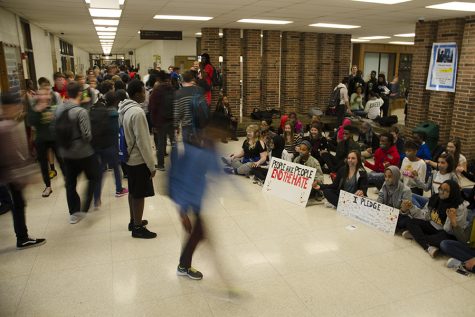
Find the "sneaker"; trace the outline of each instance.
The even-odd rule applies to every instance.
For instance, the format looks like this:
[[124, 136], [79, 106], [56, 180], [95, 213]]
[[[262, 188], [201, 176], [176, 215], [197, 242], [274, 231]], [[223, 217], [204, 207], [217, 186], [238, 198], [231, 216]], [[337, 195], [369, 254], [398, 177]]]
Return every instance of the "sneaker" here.
[[43, 192], [42, 195], [42, 197], [49, 197], [51, 195], [52, 191], [51, 187], [46, 187]]
[[70, 218], [69, 223], [71, 224], [75, 224], [82, 220], [85, 216], [86, 214], [83, 212], [77, 212], [71, 215], [70, 214]]
[[454, 258], [450, 258], [447, 262], [447, 267], [453, 269], [457, 269], [461, 267], [462, 266], [462, 262], [459, 260]]
[[123, 188], [120, 192], [116, 192], [115, 197], [121, 197], [128, 194], [129, 192], [127, 188]]
[[134, 226], [132, 229], [132, 237], [136, 238], [147, 239], [152, 239], [157, 237], [157, 234], [148, 230], [145, 226]]
[[227, 174], [235, 174], [235, 170], [232, 168], [223, 168], [223, 171]]
[[410, 230], [405, 230], [404, 232], [403, 230], [402, 237], [404, 237], [406, 239], [412, 239], [410, 240], [414, 239], [412, 235], [409, 231]]
[[46, 239], [36, 239], [29, 237], [25, 240], [19, 240], [18, 239], [16, 248], [19, 250], [21, 250], [25, 249], [42, 245], [46, 243]]
[[191, 279], [196, 280], [200, 280], [203, 278], [203, 274], [197, 270], [192, 267], [191, 267], [187, 269], [178, 265], [177, 270], [177, 275], [180, 276], [187, 276]]
[[328, 202], [325, 202], [325, 207], [330, 208], [337, 209], [335, 208], [337, 207], [332, 204]]
[[99, 210], [102, 204], [101, 200], [97, 200], [99, 201], [95, 201], [94, 204], [94, 210]]
[[52, 179], [57, 176], [57, 171], [55, 170], [50, 170], [49, 173], [49, 178]]
[[439, 248], [433, 246], [429, 246], [427, 250], [427, 251], [432, 258], [435, 258], [437, 256], [439, 249]]
[[[133, 227], [133, 223], [131, 221], [128, 225], [128, 231], [132, 231]], [[144, 226], [148, 225], [148, 221], [146, 220], [142, 220], [142, 226]]]

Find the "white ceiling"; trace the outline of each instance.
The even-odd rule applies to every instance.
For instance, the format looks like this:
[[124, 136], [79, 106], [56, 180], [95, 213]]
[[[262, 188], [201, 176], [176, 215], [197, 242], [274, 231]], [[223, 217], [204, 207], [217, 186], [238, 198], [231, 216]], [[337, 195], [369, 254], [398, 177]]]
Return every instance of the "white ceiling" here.
[[[461, 17], [471, 14], [466, 12], [425, 9], [427, 5], [448, 2], [452, 0], [416, 0], [394, 5], [385, 5], [344, 0], [182, 0], [126, 0], [112, 51], [112, 53], [123, 53], [147, 44], [149, 41], [140, 40], [138, 30], [164, 30], [183, 31], [184, 37], [192, 37], [204, 27], [235, 28], [248, 28], [274, 30], [329, 33], [350, 33], [353, 37], [382, 35], [391, 36], [392, 39], [373, 41], [379, 43], [386, 43], [390, 41], [407, 41], [412, 39], [394, 37], [394, 34], [414, 33], [415, 23], [420, 17], [424, 17], [426, 21], [447, 18]], [[19, 15], [81, 48], [91, 53], [102, 52], [95, 29], [88, 11], [88, 4], [83, 0], [0, 0], [0, 6]], [[213, 20], [202, 22], [198, 21], [190, 22], [184, 21], [156, 20], [152, 17], [157, 14], [212, 16]], [[264, 26], [234, 22], [244, 18], [280, 19], [293, 21], [293, 24], [273, 26], [269, 25]], [[314, 28], [307, 25], [319, 22], [358, 25], [363, 26], [357, 29], [345, 30]]]

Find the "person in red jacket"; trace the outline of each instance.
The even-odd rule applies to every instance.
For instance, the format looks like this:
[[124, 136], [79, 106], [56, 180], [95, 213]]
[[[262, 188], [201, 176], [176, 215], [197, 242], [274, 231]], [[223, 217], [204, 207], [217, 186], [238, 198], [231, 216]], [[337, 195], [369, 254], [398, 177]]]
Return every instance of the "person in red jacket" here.
[[381, 188], [384, 182], [384, 171], [387, 167], [392, 165], [398, 167], [400, 162], [400, 156], [396, 146], [394, 144], [394, 140], [393, 136], [389, 133], [384, 133], [380, 135], [380, 147], [375, 151], [374, 156], [374, 165], [367, 161], [365, 161], [364, 165], [373, 171], [368, 175], [368, 180], [369, 184], [375, 186], [379, 189]]
[[[207, 75], [202, 77], [206, 80], [206, 81], [209, 87], [213, 86], [212, 85], [212, 81], [214, 70], [214, 68], [211, 63], [209, 54], [205, 53], [204, 52], [201, 56], [201, 61], [202, 69], [206, 74]], [[211, 103], [211, 90], [207, 91], [205, 91], [205, 97], [209, 106]]]

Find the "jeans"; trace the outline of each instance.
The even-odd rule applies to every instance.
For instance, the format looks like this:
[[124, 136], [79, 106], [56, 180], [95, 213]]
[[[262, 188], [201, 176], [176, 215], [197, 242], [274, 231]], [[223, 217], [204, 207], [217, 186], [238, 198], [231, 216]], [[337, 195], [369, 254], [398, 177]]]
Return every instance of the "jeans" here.
[[242, 163], [240, 159], [232, 159], [228, 157], [225, 157], [227, 164], [236, 170], [237, 174], [242, 175], [249, 175], [253, 167], [251, 166], [255, 163], [253, 162]]
[[[465, 262], [475, 257], [475, 249], [471, 248], [465, 243], [459, 241], [449, 240], [443, 240], [440, 245], [442, 251], [446, 254], [461, 261], [461, 262]], [[475, 268], [471, 270], [475, 273]]]
[[160, 128], [158, 128], [156, 133], [154, 133], [154, 139], [156, 147], [157, 163], [158, 167], [164, 167], [164, 160], [166, 151], [167, 141], [167, 135], [170, 140], [170, 142], [174, 147], [175, 143], [175, 131], [173, 126], [173, 122], [168, 122], [163, 124]]
[[123, 190], [122, 183], [121, 174], [119, 169], [119, 165], [118, 150], [115, 145], [109, 148], [96, 150], [97, 159], [99, 163], [98, 170], [98, 180], [94, 192], [94, 201], [96, 202], [100, 201], [101, 194], [102, 190], [102, 182], [104, 170], [105, 170], [107, 165], [113, 169], [114, 173], [115, 183], [115, 189], [117, 193]]
[[372, 185], [378, 188], [379, 191], [381, 189], [383, 185], [385, 180], [384, 177], [384, 173], [382, 173], [371, 171], [368, 175], [368, 183], [370, 187]]
[[[99, 163], [95, 154], [88, 157], [80, 159], [65, 159], [64, 161], [66, 169], [66, 192], [69, 211], [71, 215], [79, 211], [88, 212], [93, 196], [94, 191], [100, 178], [99, 171]], [[85, 193], [83, 197], [83, 203], [81, 207], [81, 200], [76, 190], [77, 180], [78, 176], [84, 171], [88, 180], [88, 185]]]
[[28, 238], [28, 231], [26, 226], [25, 211], [25, 202], [23, 197], [22, 190], [17, 187], [17, 186], [13, 184], [9, 184], [7, 187], [11, 196], [11, 199], [13, 203], [12, 210], [14, 229], [18, 241], [24, 240]]
[[341, 126], [345, 117], [346, 110], [346, 106], [345, 104], [341, 104], [337, 106], [336, 105], [335, 112], [337, 119], [337, 127]]
[[191, 267], [192, 259], [193, 254], [198, 244], [204, 237], [204, 230], [202, 222], [199, 213], [195, 213], [196, 219], [192, 227], [192, 231], [187, 241], [182, 250], [179, 263], [181, 267], [187, 268], [187, 269]]
[[418, 208], [421, 209], [426, 205], [429, 200], [428, 198], [416, 194], [412, 194], [412, 204]]
[[11, 196], [6, 185], [0, 185], [0, 205], [10, 205], [14, 204], [12, 202]]
[[52, 149], [63, 173], [64, 174], [63, 166], [63, 162], [62, 158], [58, 154], [57, 149], [54, 141], [36, 141], [35, 144], [37, 152], [37, 158], [40, 165], [42, 175], [44, 183], [46, 187], [51, 187], [51, 183], [49, 175], [48, 160], [48, 149]]
[[336, 207], [338, 206], [338, 203], [340, 190], [330, 189], [324, 189], [323, 192], [324, 196], [327, 200], [330, 203]]
[[441, 241], [448, 240], [455, 240], [455, 237], [449, 234], [445, 231], [436, 229], [431, 223], [432, 222], [420, 219], [410, 219], [407, 224], [407, 228], [414, 238], [414, 239], [425, 251], [429, 246], [440, 247]]

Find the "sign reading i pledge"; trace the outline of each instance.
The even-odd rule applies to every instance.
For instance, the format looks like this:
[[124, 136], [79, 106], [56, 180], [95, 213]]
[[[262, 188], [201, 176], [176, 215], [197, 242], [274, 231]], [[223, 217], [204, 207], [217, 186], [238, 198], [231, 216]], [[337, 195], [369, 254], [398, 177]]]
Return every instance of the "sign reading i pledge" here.
[[270, 193], [300, 206], [305, 207], [307, 203], [311, 190], [316, 171], [316, 169], [276, 158], [272, 158], [269, 166], [269, 170], [262, 190], [266, 193]]
[[390, 234], [394, 234], [399, 214], [399, 210], [377, 202], [365, 197], [360, 197], [352, 194], [342, 190], [341, 189], [339, 198], [337, 212], [345, 216], [355, 219], [384, 232]]

